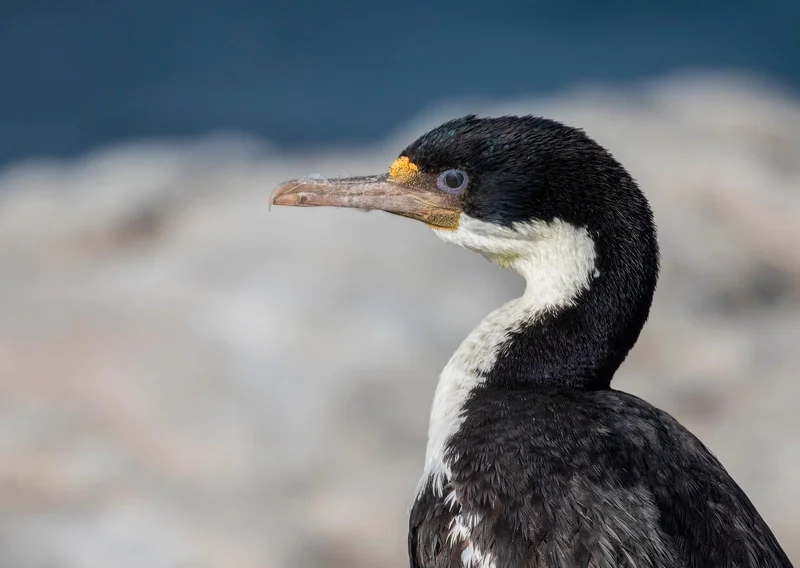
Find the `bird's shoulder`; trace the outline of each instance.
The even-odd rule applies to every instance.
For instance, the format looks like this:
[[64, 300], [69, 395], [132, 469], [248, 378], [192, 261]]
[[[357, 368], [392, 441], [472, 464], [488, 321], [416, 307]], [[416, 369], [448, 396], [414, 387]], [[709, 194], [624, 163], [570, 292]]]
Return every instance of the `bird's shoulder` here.
[[436, 568], [464, 566], [565, 567], [650, 567], [719, 568], [732, 566], [791, 568], [790, 562], [756, 509], [711, 452], [671, 416], [634, 396], [616, 391], [579, 392], [557, 391], [528, 392], [503, 389], [474, 396], [465, 407], [463, 425], [446, 450], [450, 474], [439, 489], [430, 479], [417, 496], [411, 515], [409, 546], [412, 568]]

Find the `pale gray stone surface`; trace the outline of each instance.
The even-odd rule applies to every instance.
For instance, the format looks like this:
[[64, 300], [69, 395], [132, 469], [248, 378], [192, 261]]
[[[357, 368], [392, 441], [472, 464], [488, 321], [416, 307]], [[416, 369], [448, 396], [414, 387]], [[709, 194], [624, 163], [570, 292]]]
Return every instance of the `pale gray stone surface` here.
[[146, 143], [103, 150], [75, 161], [19, 163], [0, 173], [0, 562], [9, 568], [406, 567], [406, 514], [422, 466], [429, 405], [438, 373], [457, 344], [486, 313], [521, 291], [523, 282], [471, 253], [442, 245], [425, 226], [385, 214], [284, 208], [267, 211], [268, 193], [283, 179], [318, 172], [331, 176], [384, 171], [407, 142], [441, 119], [465, 112], [544, 114], [582, 127], [617, 156], [640, 182], [654, 207], [663, 249], [663, 274], [650, 322], [614, 384], [671, 412], [710, 446], [752, 498], [796, 563], [800, 560], [800, 442], [800, 101], [738, 78], [675, 78], [623, 91], [585, 90], [550, 99], [499, 104], [463, 103], [433, 111], [375, 148], [339, 148], [288, 158], [251, 139], [214, 138], [182, 144]]

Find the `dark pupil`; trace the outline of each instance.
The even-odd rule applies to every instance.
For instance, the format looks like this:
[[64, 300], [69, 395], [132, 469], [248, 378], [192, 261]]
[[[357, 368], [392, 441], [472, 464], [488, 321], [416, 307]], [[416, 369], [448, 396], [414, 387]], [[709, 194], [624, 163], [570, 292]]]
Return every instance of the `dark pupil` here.
[[445, 183], [449, 188], [454, 189], [458, 189], [463, 184], [464, 178], [463, 174], [455, 171], [451, 171], [446, 174], [444, 179]]

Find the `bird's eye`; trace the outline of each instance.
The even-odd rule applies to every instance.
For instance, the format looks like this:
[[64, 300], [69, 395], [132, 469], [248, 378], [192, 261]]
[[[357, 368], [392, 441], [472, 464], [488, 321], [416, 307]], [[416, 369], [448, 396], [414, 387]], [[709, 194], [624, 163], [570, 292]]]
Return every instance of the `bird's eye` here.
[[452, 169], [441, 173], [438, 178], [437, 185], [439, 189], [448, 193], [455, 194], [463, 192], [468, 183], [468, 177], [465, 171], [456, 169]]

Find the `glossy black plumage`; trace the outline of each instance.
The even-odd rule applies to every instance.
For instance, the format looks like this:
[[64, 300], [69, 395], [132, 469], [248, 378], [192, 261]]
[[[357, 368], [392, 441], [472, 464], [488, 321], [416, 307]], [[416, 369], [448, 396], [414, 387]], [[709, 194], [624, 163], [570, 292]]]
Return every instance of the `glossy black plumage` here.
[[[462, 198], [465, 215], [508, 228], [526, 221], [559, 219], [587, 229], [597, 249], [596, 273], [572, 305], [549, 313], [509, 334], [490, 370], [481, 373], [481, 383], [470, 395], [463, 409], [464, 420], [444, 452], [451, 473], [439, 495], [430, 478], [426, 479], [410, 513], [409, 551], [412, 568], [461, 567], [466, 546], [482, 552], [482, 558], [471, 552], [471, 567], [512, 567], [791, 568], [789, 560], [750, 501], [713, 455], [673, 418], [636, 397], [610, 389], [611, 378], [635, 342], [647, 318], [658, 275], [658, 249], [650, 206], [631, 177], [611, 155], [580, 131], [549, 120], [531, 117], [465, 118], [445, 124], [417, 140], [402, 152], [426, 174], [459, 167], [469, 174], [470, 186]], [[457, 517], [477, 519], [467, 538], [453, 530]]]
[[495, 567], [622, 568], [742, 568], [791, 567], [791, 563], [750, 501], [708, 450], [669, 415], [630, 395], [612, 390], [584, 391], [557, 388], [515, 389], [486, 387], [468, 402], [464, 427], [450, 445], [453, 474], [443, 492], [455, 491], [460, 506], [453, 512], [427, 485], [412, 509], [408, 544], [412, 568], [460, 567], [462, 544], [448, 539], [454, 512], [481, 515], [482, 520], [470, 536], [476, 548], [494, 551]]
[[541, 117], [506, 117], [483, 119], [470, 116], [446, 123], [419, 138], [402, 152], [427, 173], [460, 167], [470, 174], [470, 186], [462, 198], [464, 213], [473, 218], [503, 226], [534, 220], [549, 222], [556, 218], [588, 229], [597, 249], [597, 273], [590, 290], [574, 309], [524, 329], [508, 347], [492, 374], [492, 380], [512, 383], [527, 381], [598, 388], [605, 387], [635, 342], [648, 315], [658, 275], [659, 253], [652, 213], [646, 199], [626, 170], [604, 149], [582, 131]]

